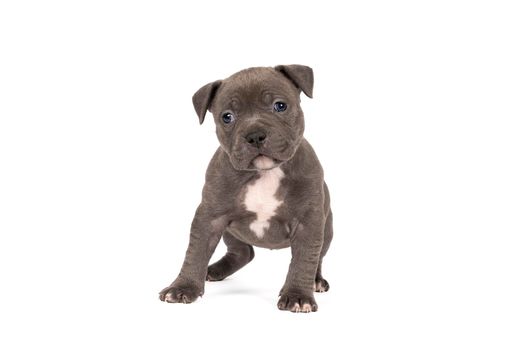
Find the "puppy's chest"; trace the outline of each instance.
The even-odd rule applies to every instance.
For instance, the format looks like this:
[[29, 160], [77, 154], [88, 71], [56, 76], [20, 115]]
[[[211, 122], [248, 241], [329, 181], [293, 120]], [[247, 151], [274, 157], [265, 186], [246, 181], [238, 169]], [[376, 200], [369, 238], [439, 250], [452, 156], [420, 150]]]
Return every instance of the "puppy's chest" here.
[[259, 239], [263, 238], [270, 226], [270, 219], [276, 215], [277, 210], [284, 202], [277, 196], [281, 185], [281, 181], [284, 177], [283, 171], [278, 167], [273, 169], [260, 172], [260, 177], [253, 182], [247, 185], [243, 203], [247, 211], [254, 213], [257, 217], [249, 224], [249, 228]]

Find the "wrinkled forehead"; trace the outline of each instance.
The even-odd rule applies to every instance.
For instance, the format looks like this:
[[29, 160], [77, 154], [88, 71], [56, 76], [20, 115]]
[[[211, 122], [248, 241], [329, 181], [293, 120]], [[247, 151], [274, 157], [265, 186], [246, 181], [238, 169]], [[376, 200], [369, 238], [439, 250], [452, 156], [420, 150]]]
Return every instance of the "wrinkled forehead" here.
[[247, 103], [259, 103], [270, 104], [277, 98], [285, 99], [289, 100], [298, 97], [299, 92], [292, 82], [285, 77], [280, 73], [271, 68], [256, 68], [239, 72], [224, 80], [223, 81], [217, 93], [214, 103], [214, 107], [223, 108], [227, 105], [234, 107]]

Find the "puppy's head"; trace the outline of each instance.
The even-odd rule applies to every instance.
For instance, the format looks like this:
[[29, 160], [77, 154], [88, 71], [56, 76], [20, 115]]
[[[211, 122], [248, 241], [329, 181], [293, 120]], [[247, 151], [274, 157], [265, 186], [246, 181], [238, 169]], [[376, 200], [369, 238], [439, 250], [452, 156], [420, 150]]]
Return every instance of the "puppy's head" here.
[[228, 155], [233, 166], [238, 170], [266, 170], [277, 166], [293, 157], [302, 139], [304, 128], [304, 120], [299, 97], [301, 91], [312, 98], [313, 82], [313, 72], [310, 67], [298, 65], [288, 65], [271, 68], [250, 68], [239, 72], [226, 79], [213, 82], [202, 87], [193, 95], [193, 103], [202, 125], [207, 109], [213, 114], [216, 126], [216, 132], [221, 146]]

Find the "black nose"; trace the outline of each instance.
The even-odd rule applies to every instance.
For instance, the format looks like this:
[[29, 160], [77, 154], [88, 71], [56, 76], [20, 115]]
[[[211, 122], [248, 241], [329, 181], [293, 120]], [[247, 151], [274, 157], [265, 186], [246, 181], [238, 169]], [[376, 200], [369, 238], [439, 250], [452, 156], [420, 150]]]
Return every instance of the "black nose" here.
[[245, 136], [246, 141], [253, 146], [259, 148], [264, 142], [266, 138], [266, 134], [262, 131], [256, 131], [250, 133]]

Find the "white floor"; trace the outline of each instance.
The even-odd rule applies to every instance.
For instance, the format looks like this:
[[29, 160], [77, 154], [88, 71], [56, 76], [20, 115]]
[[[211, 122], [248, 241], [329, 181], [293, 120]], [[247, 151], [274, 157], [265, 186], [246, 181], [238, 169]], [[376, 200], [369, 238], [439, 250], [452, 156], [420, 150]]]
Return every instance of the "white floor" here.
[[416, 349], [517, 348], [523, 320], [521, 299], [517, 294], [522, 285], [518, 275], [515, 282], [503, 282], [502, 272], [486, 270], [486, 277], [468, 261], [461, 261], [461, 255], [414, 253], [399, 246], [389, 247], [389, 242], [373, 242], [373, 237], [357, 238], [358, 233], [347, 232], [339, 224], [333, 248], [326, 257], [325, 274], [331, 285], [330, 292], [316, 295], [320, 311], [303, 315], [279, 311], [276, 306], [278, 292], [285, 277], [290, 254], [288, 250], [272, 251], [257, 249], [255, 259], [241, 271], [222, 282], [207, 282], [204, 297], [189, 305], [162, 303], [156, 295], [177, 274], [184, 247], [173, 244], [176, 239], [173, 234], [155, 242], [135, 236], [124, 245], [108, 238], [105, 249], [87, 242], [77, 256], [59, 254], [54, 262], [53, 256], [42, 266], [34, 265], [34, 275], [12, 276], [9, 290], [3, 290], [3, 307], [2, 341], [11, 349], [51, 348], [60, 349], [174, 348], [191, 346], [234, 349], [279, 347], [380, 349], [391, 348]]

